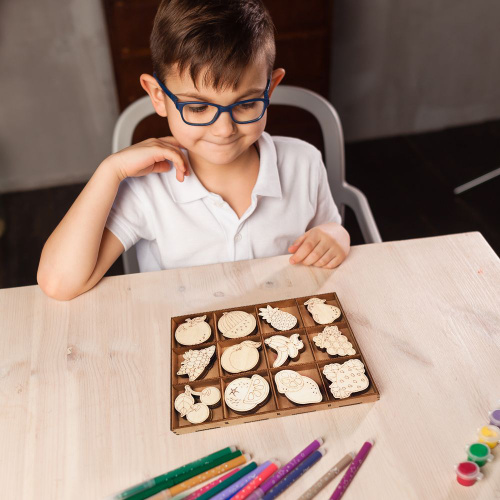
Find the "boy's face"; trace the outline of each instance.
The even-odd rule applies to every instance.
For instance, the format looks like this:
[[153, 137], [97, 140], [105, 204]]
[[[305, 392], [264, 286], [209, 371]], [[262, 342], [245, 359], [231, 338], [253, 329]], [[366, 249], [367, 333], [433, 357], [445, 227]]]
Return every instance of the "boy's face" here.
[[[217, 120], [213, 124], [205, 126], [192, 126], [185, 123], [182, 118], [174, 103], [160, 88], [154, 78], [149, 75], [141, 75], [141, 84], [150, 95], [157, 113], [168, 118], [169, 126], [173, 136], [186, 148], [193, 159], [202, 161], [206, 164], [225, 165], [232, 163], [258, 140], [266, 125], [267, 111], [259, 121], [247, 124], [238, 124], [234, 122], [228, 112], [221, 113]], [[172, 68], [165, 84], [172, 93], [177, 96], [180, 102], [193, 101], [208, 102], [225, 106], [247, 99], [263, 97], [268, 77], [266, 65], [264, 61], [249, 66], [244, 72], [236, 89], [225, 89], [219, 92], [210, 87], [202, 84], [203, 74], [196, 90], [189, 74], [181, 74]], [[269, 96], [284, 76], [284, 70], [278, 69], [272, 73]]]

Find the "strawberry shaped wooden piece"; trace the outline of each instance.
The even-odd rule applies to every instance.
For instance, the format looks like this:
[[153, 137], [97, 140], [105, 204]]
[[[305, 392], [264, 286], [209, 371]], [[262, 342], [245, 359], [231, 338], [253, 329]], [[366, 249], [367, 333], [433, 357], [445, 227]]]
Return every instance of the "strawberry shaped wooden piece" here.
[[289, 330], [295, 327], [297, 323], [297, 318], [291, 314], [281, 310], [278, 308], [274, 308], [267, 304], [266, 308], [259, 308], [259, 315], [266, 321], [275, 329], [280, 331], [284, 331]]
[[186, 319], [184, 323], [178, 326], [175, 332], [175, 338], [179, 344], [189, 346], [200, 344], [209, 339], [211, 335], [211, 330], [210, 326], [206, 321], [206, 315], [191, 319]]
[[349, 397], [354, 392], [361, 392], [369, 386], [369, 381], [365, 374], [365, 368], [363, 363], [358, 359], [351, 359], [341, 364], [337, 363], [326, 365], [323, 369], [323, 373], [327, 379], [331, 381], [330, 389], [334, 397], [341, 399]]
[[319, 324], [328, 324], [333, 322], [341, 316], [341, 311], [338, 307], [324, 303], [327, 301], [325, 299], [321, 299], [314, 297], [305, 302], [304, 304], [313, 317], [314, 321]]

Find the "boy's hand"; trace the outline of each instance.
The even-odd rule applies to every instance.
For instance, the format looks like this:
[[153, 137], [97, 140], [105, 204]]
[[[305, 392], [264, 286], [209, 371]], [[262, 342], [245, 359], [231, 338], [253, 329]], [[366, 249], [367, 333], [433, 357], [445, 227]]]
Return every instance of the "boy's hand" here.
[[347, 255], [347, 251], [337, 241], [333, 236], [319, 226], [311, 229], [301, 236], [289, 247], [288, 251], [294, 255], [290, 259], [291, 264], [301, 263], [307, 266], [311, 265], [327, 269], [332, 269], [340, 265]]
[[165, 137], [161, 138], [151, 138], [128, 147], [108, 157], [105, 162], [110, 164], [117, 174], [120, 181], [128, 177], [138, 177], [153, 173], [166, 172], [170, 170], [171, 166], [169, 162], [170, 160], [176, 168], [176, 177], [178, 181], [182, 182], [185, 176], [189, 175], [187, 159], [180, 149], [181, 145], [174, 137]]

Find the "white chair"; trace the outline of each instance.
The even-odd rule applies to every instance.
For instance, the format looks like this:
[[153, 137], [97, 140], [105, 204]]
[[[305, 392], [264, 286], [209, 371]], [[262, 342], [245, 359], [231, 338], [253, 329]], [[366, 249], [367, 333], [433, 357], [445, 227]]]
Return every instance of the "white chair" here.
[[[323, 135], [325, 151], [325, 161], [330, 189], [344, 221], [345, 206], [350, 207], [354, 212], [364, 239], [366, 243], [373, 243], [382, 241], [375, 221], [365, 195], [358, 189], [348, 184], [345, 179], [344, 141], [341, 124], [337, 113], [331, 104], [324, 98], [318, 94], [309, 90], [293, 86], [279, 85], [271, 96], [271, 105], [283, 105], [299, 107], [311, 113], [319, 122]], [[137, 125], [145, 118], [155, 112], [149, 97], [145, 96], [128, 106], [120, 116], [115, 126], [112, 144], [112, 151], [116, 152], [131, 145], [134, 131]], [[139, 271], [135, 249], [134, 247], [123, 254], [124, 269], [127, 274]]]

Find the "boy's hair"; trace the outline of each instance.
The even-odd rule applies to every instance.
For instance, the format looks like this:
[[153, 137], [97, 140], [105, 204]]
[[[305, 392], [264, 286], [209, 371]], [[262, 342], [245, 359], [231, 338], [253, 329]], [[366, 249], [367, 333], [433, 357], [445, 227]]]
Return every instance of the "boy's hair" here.
[[196, 89], [199, 75], [204, 70], [203, 84], [218, 90], [230, 87], [236, 88], [243, 70], [259, 57], [264, 55], [269, 77], [274, 64], [275, 52], [274, 26], [268, 11], [260, 0], [162, 0], [156, 15], [150, 39], [153, 69], [162, 81], [166, 78], [172, 65], [176, 64], [181, 75], [188, 70]]

